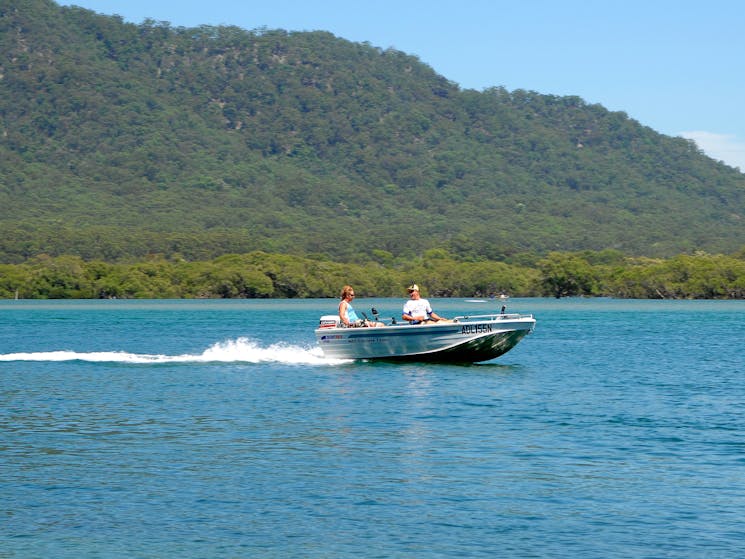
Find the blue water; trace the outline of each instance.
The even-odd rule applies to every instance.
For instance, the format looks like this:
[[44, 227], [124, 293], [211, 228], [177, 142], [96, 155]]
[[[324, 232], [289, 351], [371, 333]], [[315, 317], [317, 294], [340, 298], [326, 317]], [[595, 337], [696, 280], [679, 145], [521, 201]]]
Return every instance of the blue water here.
[[[745, 535], [745, 302], [708, 302], [521, 299], [509, 301], [508, 311], [535, 313], [537, 329], [508, 354], [486, 364], [467, 366], [326, 361], [315, 346], [312, 330], [319, 316], [334, 311], [336, 301], [0, 301], [0, 558], [216, 557], [305, 558], [451, 557], [692, 558], [742, 556]], [[459, 300], [433, 300], [436, 311], [447, 316], [491, 311], [497, 305]], [[382, 318], [399, 314], [402, 300], [359, 300], [356, 308], [378, 307]]]

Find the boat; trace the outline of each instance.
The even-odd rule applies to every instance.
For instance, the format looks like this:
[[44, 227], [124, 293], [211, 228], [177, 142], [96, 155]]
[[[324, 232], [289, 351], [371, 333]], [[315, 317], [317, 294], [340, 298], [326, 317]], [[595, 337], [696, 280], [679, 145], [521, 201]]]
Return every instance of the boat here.
[[533, 331], [537, 321], [531, 314], [510, 314], [502, 313], [459, 316], [447, 321], [429, 322], [417, 325], [391, 323], [380, 327], [342, 327], [337, 315], [325, 315], [320, 318], [319, 326], [315, 331], [317, 341], [325, 356], [331, 358], [373, 360], [467, 363], [488, 361], [502, 355], [516, 346], [525, 336]]

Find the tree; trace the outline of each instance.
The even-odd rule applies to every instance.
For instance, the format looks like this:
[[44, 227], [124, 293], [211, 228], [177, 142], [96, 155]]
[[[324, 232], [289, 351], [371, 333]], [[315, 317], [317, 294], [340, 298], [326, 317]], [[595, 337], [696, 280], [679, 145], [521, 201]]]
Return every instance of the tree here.
[[546, 258], [539, 261], [538, 266], [541, 274], [540, 281], [544, 294], [559, 298], [567, 296], [594, 295], [597, 291], [598, 284], [595, 272], [585, 259], [573, 254], [568, 254], [552, 252]]

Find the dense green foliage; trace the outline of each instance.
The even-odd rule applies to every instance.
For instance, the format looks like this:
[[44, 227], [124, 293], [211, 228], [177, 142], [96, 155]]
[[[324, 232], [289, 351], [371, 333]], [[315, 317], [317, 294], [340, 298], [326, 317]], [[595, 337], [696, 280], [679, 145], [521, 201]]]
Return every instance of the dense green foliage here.
[[[463, 259], [507, 261], [522, 253], [613, 249], [638, 256], [664, 257], [693, 252], [732, 253], [745, 245], [745, 175], [704, 156], [690, 141], [661, 135], [624, 115], [578, 99], [496, 87], [482, 92], [462, 90], [409, 54], [342, 40], [324, 32], [248, 31], [233, 27], [174, 28], [160, 21], [136, 25], [78, 8], [62, 8], [48, 0], [2, 0], [0, 14], [0, 262], [20, 263], [41, 255], [75, 255], [87, 261], [125, 262], [159, 255], [169, 260], [207, 261], [224, 254], [263, 251], [363, 263], [382, 255], [413, 258], [438, 247]], [[263, 295], [269, 287], [246, 280], [248, 287]], [[316, 294], [327, 291], [313, 287], [301, 292]]]
[[257, 252], [240, 255], [225, 255], [210, 261], [197, 262], [171, 261], [160, 258], [133, 264], [113, 264], [100, 261], [87, 262], [77, 257], [39, 257], [22, 264], [0, 266], [0, 298], [255, 298], [278, 297], [337, 297], [343, 284], [351, 283], [359, 296], [403, 297], [404, 287], [416, 280], [430, 296], [485, 297], [505, 293], [515, 296], [607, 296], [631, 298], [745, 298], [745, 253], [738, 256], [706, 255], [678, 256], [668, 260], [626, 257], [614, 251], [570, 253], [551, 253], [534, 267], [508, 264], [492, 261], [462, 262], [440, 249], [431, 249], [420, 258], [389, 261], [385, 267], [377, 262], [345, 264], [300, 257]]

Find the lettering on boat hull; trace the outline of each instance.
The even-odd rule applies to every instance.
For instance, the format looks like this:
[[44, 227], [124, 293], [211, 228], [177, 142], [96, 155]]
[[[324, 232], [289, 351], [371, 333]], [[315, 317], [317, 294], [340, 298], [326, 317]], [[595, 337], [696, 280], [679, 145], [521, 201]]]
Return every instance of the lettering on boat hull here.
[[468, 324], [462, 326], [461, 333], [465, 335], [481, 334], [486, 333], [492, 333], [492, 324]]

